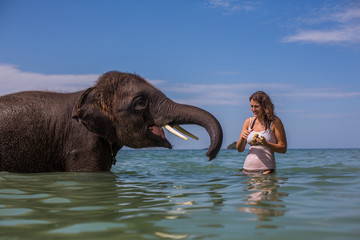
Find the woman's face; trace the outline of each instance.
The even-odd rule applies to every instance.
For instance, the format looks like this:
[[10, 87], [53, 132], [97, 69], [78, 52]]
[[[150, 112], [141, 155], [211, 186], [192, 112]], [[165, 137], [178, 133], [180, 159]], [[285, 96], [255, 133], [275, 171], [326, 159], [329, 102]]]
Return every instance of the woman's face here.
[[252, 100], [250, 102], [251, 109], [254, 114], [255, 117], [260, 118], [258, 117], [263, 117], [264, 113], [263, 109], [259, 103], [259, 102]]

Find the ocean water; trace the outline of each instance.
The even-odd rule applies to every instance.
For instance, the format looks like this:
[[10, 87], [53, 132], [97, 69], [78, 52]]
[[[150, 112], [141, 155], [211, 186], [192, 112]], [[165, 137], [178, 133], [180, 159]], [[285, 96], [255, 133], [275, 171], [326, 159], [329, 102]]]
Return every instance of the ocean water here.
[[0, 173], [0, 239], [161, 239], [206, 239], [210, 240], [255, 239], [360, 239], [360, 149], [304, 149], [302, 150], [289, 150], [285, 155], [277, 154], [277, 173], [268, 176], [244, 175], [238, 171], [242, 166], [246, 153], [241, 154], [233, 150], [222, 150], [215, 160], [208, 162], [204, 150], [132, 150], [120, 151], [117, 157], [117, 163], [110, 173], [58, 173], [24, 174]]

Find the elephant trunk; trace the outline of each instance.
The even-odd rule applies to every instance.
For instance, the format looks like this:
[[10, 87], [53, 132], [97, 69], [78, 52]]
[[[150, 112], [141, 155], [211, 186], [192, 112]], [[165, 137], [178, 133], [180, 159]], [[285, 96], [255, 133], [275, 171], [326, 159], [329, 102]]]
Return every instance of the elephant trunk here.
[[193, 124], [198, 125], [204, 127], [207, 131], [210, 137], [210, 145], [207, 153], [205, 154], [209, 157], [209, 161], [215, 158], [220, 150], [222, 144], [223, 136], [221, 125], [218, 121], [213, 115], [206, 111], [200, 108], [188, 105], [180, 104], [174, 102], [168, 98], [165, 98], [158, 102], [154, 115], [156, 124], [162, 126], [167, 125]]

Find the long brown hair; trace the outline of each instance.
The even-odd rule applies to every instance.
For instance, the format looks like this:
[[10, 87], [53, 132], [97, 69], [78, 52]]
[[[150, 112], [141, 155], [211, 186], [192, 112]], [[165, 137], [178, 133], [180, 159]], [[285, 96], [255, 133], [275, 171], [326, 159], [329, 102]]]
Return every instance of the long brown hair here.
[[249, 101], [254, 100], [252, 101], [256, 101], [260, 104], [264, 111], [265, 112], [264, 117], [265, 128], [267, 129], [271, 129], [270, 128], [271, 123], [276, 117], [274, 113], [274, 105], [271, 100], [270, 98], [265, 92], [261, 91], [258, 91], [254, 93], [249, 97]]

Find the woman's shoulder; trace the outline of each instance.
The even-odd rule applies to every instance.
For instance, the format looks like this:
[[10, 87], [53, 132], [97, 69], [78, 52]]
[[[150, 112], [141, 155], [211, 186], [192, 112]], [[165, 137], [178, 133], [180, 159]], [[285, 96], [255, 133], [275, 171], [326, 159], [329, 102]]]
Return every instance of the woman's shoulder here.
[[253, 121], [253, 118], [251, 117], [247, 118], [246, 118], [244, 122], [245, 123], [251, 123], [249, 122]]
[[281, 122], [280, 118], [276, 117], [274, 117], [274, 119], [271, 124], [272, 126], [272, 128], [276, 128], [283, 127], [282, 120]]
[[247, 118], [246, 118], [243, 125], [244, 128], [248, 128], [250, 125], [250, 123], [252, 119], [251, 117]]
[[280, 118], [276, 117], [274, 117], [274, 120], [272, 122], [275, 124], [282, 124], [282, 120], [281, 122]]

